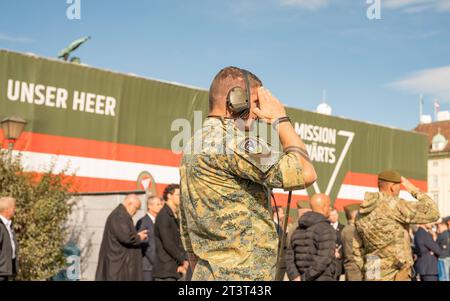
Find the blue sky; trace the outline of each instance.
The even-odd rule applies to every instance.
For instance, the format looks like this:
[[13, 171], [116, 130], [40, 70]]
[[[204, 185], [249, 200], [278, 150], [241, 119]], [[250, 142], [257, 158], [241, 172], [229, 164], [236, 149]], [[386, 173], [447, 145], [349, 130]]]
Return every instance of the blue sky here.
[[217, 71], [228, 65], [244, 67], [257, 74], [274, 95], [289, 106], [314, 111], [322, 96], [322, 90], [326, 89], [328, 103], [332, 106], [334, 115], [412, 130], [418, 122], [418, 101], [420, 92], [425, 96], [425, 113], [433, 114], [433, 99], [439, 98], [442, 110], [450, 110], [450, 0], [381, 0], [381, 20], [368, 20], [366, 13], [369, 4], [364, 0], [137, 0], [130, 1], [81, 0], [81, 20], [69, 20], [66, 15], [67, 0], [0, 0], [0, 48], [33, 53], [44, 56], [53, 57], [72, 41], [86, 35], [93, 36], [91, 40], [74, 53], [85, 63], [93, 66], [206, 88]]

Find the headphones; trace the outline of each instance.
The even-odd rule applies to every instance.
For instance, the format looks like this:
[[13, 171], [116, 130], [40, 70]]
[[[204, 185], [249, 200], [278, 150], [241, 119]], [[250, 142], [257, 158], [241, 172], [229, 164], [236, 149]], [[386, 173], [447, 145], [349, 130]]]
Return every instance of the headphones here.
[[244, 78], [245, 84], [245, 90], [238, 86], [234, 87], [228, 92], [227, 99], [227, 106], [228, 108], [234, 116], [243, 117], [248, 116], [250, 109], [250, 89], [249, 72], [244, 69], [239, 69], [242, 73]]

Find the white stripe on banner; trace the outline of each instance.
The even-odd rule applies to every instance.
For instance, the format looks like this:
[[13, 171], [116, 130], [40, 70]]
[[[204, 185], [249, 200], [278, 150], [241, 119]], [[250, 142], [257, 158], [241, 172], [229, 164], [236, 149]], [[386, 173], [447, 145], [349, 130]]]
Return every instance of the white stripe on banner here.
[[[52, 163], [54, 163], [54, 173], [58, 173], [67, 169], [66, 175], [74, 173], [78, 176], [83, 177], [130, 181], [137, 181], [138, 175], [145, 170], [151, 173], [158, 184], [165, 184], [176, 183], [180, 181], [179, 169], [175, 167], [112, 160], [60, 155], [31, 152], [21, 152], [22, 158], [22, 162], [26, 171], [43, 172], [47, 171]], [[339, 199], [357, 200], [362, 201], [366, 192], [378, 192], [377, 187], [372, 187], [342, 184], [337, 197]], [[407, 191], [401, 191], [400, 197], [406, 200], [415, 200]], [[306, 189], [305, 190], [293, 191], [293, 195], [300, 196], [308, 196]], [[273, 192], [279, 194], [286, 194], [289, 193], [281, 189], [274, 189]], [[15, 151], [13, 156], [17, 156], [20, 153]]]
[[179, 182], [180, 177], [178, 168], [159, 165], [146, 164], [130, 162], [80, 157], [30, 152], [22, 152], [22, 162], [26, 171], [44, 172], [48, 170], [51, 162], [55, 164], [54, 169], [54, 173], [59, 173], [68, 167], [66, 174], [70, 174], [75, 173], [77, 176], [84, 177], [98, 178], [105, 179], [131, 181], [137, 181], [139, 174], [144, 171], [150, 172], [155, 179], [156, 183], [165, 184], [175, 183]]
[[[298, 191], [293, 191], [293, 193], [292, 194], [296, 196], [308, 196], [307, 191], [305, 190], [296, 190]], [[282, 190], [284, 189], [273, 189], [273, 193], [280, 194], [286, 194], [290, 193], [287, 191]]]
[[[342, 184], [337, 198], [339, 199], [358, 200], [362, 201], [364, 198], [366, 192], [378, 192], [378, 187], [358, 186], [354, 185]], [[400, 192], [400, 198], [402, 198], [408, 201], [416, 201], [416, 199], [412, 197], [413, 196], [406, 191], [402, 190]]]

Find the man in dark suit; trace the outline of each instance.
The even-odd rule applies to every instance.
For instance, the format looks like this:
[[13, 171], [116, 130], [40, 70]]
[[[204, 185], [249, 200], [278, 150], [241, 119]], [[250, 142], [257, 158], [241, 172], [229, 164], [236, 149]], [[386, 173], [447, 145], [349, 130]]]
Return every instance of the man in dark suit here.
[[98, 265], [95, 277], [96, 281], [139, 281], [143, 279], [141, 248], [141, 243], [147, 239], [147, 229], [138, 233], [134, 225], [132, 218], [141, 206], [139, 198], [135, 195], [129, 195], [108, 217], [106, 223], [100, 250]]
[[180, 187], [177, 183], [167, 186], [163, 194], [165, 204], [157, 216], [154, 229], [156, 248], [156, 255], [153, 275], [156, 281], [177, 281], [186, 274], [189, 267], [188, 256], [183, 246], [181, 241], [179, 221], [177, 216], [180, 203]]
[[136, 225], [136, 228], [138, 232], [145, 230], [149, 231], [148, 232], [148, 238], [141, 245], [143, 260], [143, 275], [144, 281], [152, 281], [153, 279], [152, 271], [156, 254], [155, 240], [154, 237], [154, 225], [156, 217], [163, 206], [164, 205], [160, 198], [157, 196], [150, 195], [147, 200], [147, 214], [138, 221]]
[[15, 213], [16, 203], [15, 199], [11, 197], [2, 197], [0, 200], [0, 282], [7, 281], [15, 276], [18, 270], [18, 246], [16, 238], [11, 220]]
[[337, 276], [337, 281], [342, 273], [343, 274], [344, 270], [343, 261], [343, 251], [342, 246], [343, 246], [341, 234], [345, 226], [339, 222], [339, 214], [336, 208], [332, 207], [330, 213], [329, 220], [333, 228], [335, 229], [336, 233], [336, 252], [335, 252], [338, 271], [336, 274]]
[[414, 237], [414, 253], [418, 256], [414, 266], [415, 270], [420, 276], [421, 281], [438, 281], [438, 259], [441, 255], [442, 251], [438, 244], [434, 241], [431, 232], [432, 224], [427, 224], [423, 225], [420, 225]]

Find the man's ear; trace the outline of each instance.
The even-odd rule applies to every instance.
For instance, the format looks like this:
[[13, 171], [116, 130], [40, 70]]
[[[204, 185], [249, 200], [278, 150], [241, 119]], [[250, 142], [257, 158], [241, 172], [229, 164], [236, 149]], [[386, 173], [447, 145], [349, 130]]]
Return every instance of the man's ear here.
[[389, 185], [389, 189], [392, 195], [395, 191], [394, 190], [394, 184], [390, 183]]

